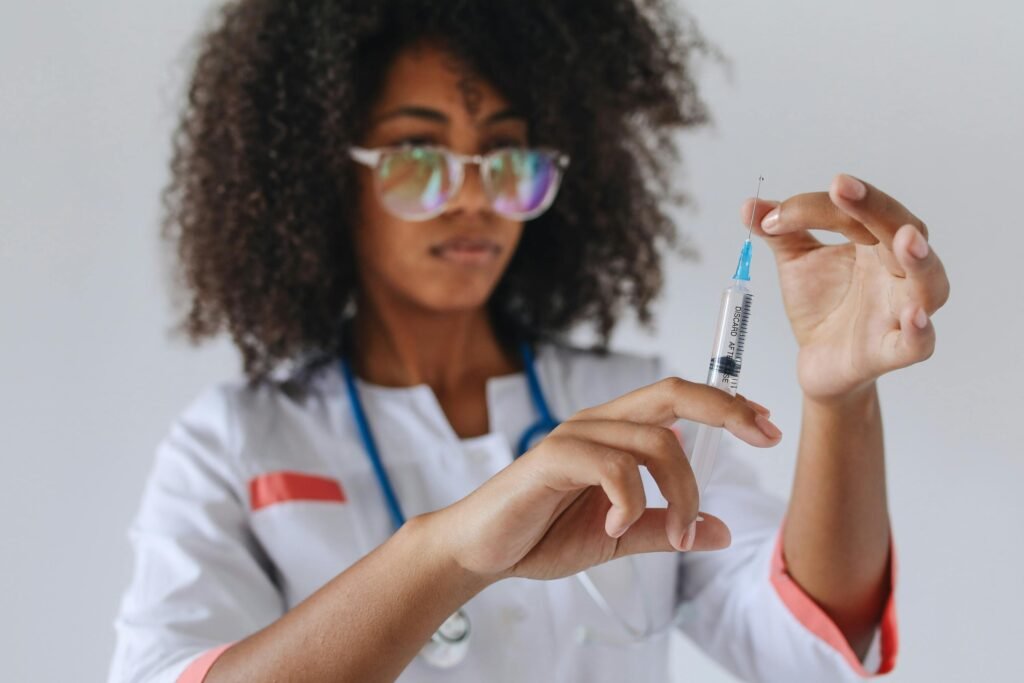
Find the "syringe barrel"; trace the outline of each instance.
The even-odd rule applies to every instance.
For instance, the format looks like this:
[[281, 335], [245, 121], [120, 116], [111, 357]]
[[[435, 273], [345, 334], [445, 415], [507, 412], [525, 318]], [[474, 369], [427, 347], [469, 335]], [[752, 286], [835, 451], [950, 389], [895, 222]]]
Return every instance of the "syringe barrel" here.
[[724, 390], [734, 395], [737, 389], [752, 301], [752, 292], [743, 282], [734, 280], [732, 285], [723, 291], [719, 316], [716, 326], [707, 380], [707, 384]]
[[[737, 391], [747, 330], [751, 309], [753, 294], [744, 281], [734, 279], [731, 284], [722, 294], [720, 311], [715, 331], [707, 379], [707, 383], [734, 396]], [[712, 473], [723, 428], [700, 424], [690, 458], [690, 464], [695, 476], [699, 492], [702, 497]]]

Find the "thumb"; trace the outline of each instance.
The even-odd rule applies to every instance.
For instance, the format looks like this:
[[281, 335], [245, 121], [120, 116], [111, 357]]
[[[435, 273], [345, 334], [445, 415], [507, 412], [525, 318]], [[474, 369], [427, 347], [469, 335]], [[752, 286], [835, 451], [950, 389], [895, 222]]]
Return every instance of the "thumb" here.
[[767, 246], [771, 249], [778, 262], [785, 262], [808, 251], [821, 247], [822, 243], [807, 230], [795, 230], [774, 235], [767, 233], [761, 229], [760, 225], [765, 216], [781, 205], [779, 201], [760, 199], [755, 203], [754, 199], [749, 199], [743, 203], [740, 211], [744, 227], [750, 226], [753, 218], [752, 233], [762, 238]]
[[[666, 532], [667, 512], [665, 508], [648, 508], [619, 540], [616, 557], [649, 552], [677, 552], [670, 542]], [[691, 551], [719, 550], [728, 547], [731, 543], [731, 532], [725, 523], [716, 516], [701, 512], [702, 521], [696, 523], [696, 535]]]

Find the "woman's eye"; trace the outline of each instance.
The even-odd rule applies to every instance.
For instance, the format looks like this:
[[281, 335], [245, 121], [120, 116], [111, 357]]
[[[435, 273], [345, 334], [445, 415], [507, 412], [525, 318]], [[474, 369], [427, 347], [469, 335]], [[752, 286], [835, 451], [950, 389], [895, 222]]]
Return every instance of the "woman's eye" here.
[[395, 146], [427, 146], [440, 144], [432, 138], [419, 136], [413, 136], [411, 137], [401, 138], [395, 142]]
[[498, 149], [511, 148], [523, 148], [527, 147], [526, 143], [523, 140], [511, 139], [497, 140], [485, 146], [484, 153]]
[[501, 150], [502, 147], [522, 147], [526, 146], [526, 143], [513, 137], [510, 137], [506, 139], [498, 139], [488, 143], [484, 146], [489, 150]]
[[[443, 142], [428, 136], [409, 136], [395, 140], [390, 146], [402, 147], [409, 146], [444, 146]], [[522, 140], [513, 138], [495, 140], [484, 145], [480, 148], [480, 153], [485, 154], [498, 149], [513, 148], [524, 148], [528, 145]]]

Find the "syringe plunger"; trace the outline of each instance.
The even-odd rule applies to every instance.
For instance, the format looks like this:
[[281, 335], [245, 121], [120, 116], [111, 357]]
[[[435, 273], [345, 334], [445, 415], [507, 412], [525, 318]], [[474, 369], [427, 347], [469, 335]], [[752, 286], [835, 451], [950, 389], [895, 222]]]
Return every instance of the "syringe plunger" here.
[[[732, 395], [736, 395], [742, 363], [742, 358], [753, 295], [743, 280], [736, 279], [723, 293], [706, 383]], [[696, 479], [699, 492], [702, 497], [712, 473], [723, 428], [700, 424], [690, 459], [690, 463]]]

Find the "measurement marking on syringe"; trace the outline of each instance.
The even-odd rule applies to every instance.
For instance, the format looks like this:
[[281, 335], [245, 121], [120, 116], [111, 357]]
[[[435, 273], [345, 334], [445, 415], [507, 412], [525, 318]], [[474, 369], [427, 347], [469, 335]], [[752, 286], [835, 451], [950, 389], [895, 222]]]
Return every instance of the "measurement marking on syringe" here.
[[752, 298], [751, 294], [745, 294], [742, 301], [740, 317], [740, 333], [738, 339], [738, 343], [736, 351], [736, 357], [739, 362], [742, 358], [743, 350], [745, 343], [748, 322], [751, 310]]

